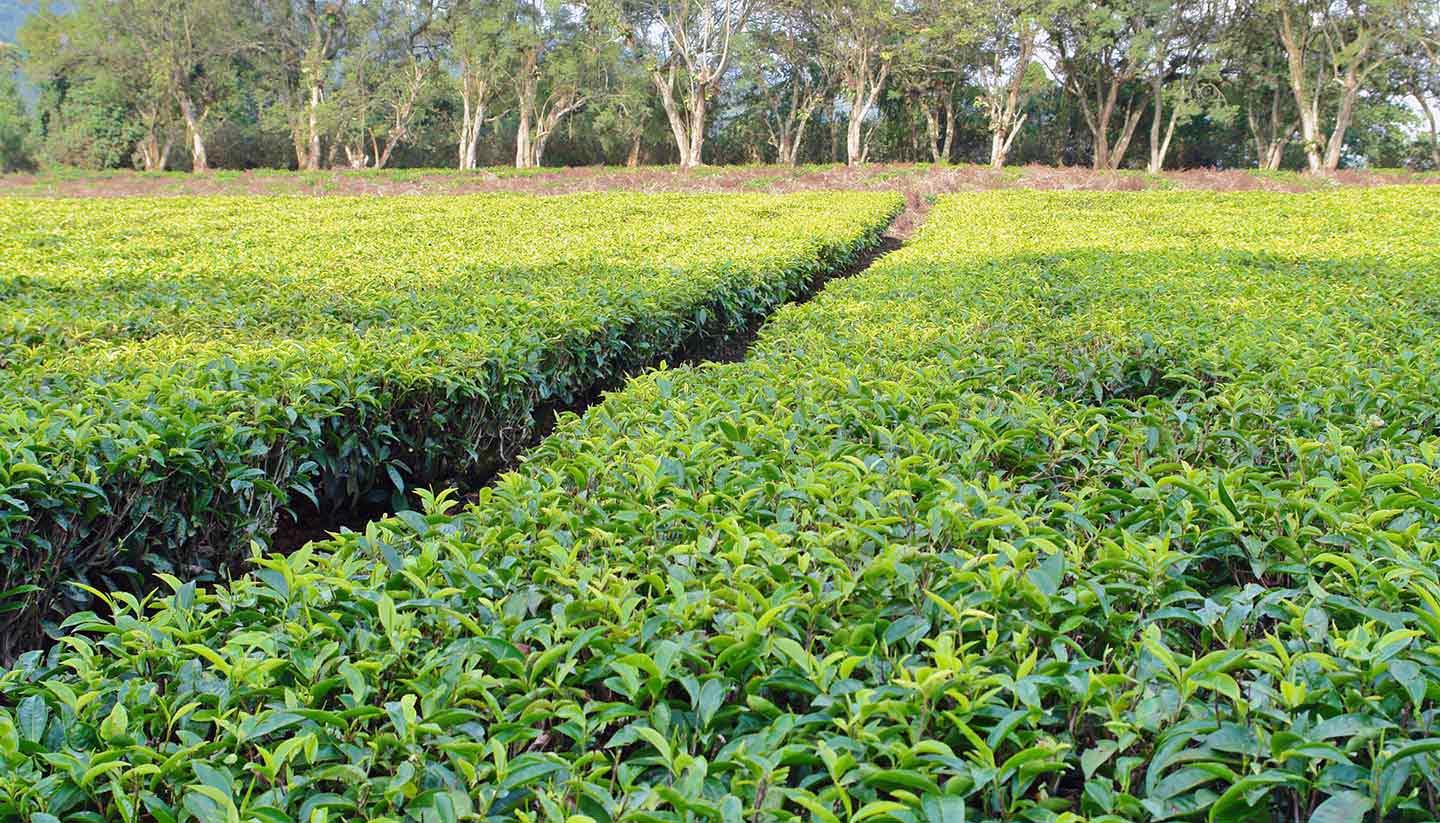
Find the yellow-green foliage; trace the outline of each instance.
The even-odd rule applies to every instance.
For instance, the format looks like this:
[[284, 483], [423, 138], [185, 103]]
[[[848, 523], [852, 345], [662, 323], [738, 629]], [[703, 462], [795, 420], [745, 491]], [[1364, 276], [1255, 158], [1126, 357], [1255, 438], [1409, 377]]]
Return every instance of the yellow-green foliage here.
[[323, 509], [483, 470], [509, 454], [526, 435], [540, 404], [564, 404], [628, 369], [740, 328], [803, 288], [822, 270], [843, 265], [871, 243], [900, 204], [896, 195], [707, 196], [587, 195], [555, 198], [511, 196], [424, 198], [203, 198], [0, 202], [0, 518], [0, 588], [28, 619], [68, 595], [86, 598], [70, 581], [112, 589], [116, 576], [156, 566], [188, 577], [237, 559], [252, 537], [267, 537], [281, 508], [305, 501]]
[[1302, 195], [1001, 193], [943, 198], [909, 247], [803, 305], [780, 310], [744, 363], [655, 372], [562, 425], [528, 461], [457, 513], [443, 496], [356, 535], [260, 562], [260, 572], [213, 590], [173, 581], [175, 594], [144, 604], [116, 597], [113, 618], [77, 618], [63, 647], [29, 655], [0, 679], [0, 812], [167, 819], [352, 820], [836, 821], [1435, 820], [1440, 682], [1440, 277], [1440, 192], [1395, 189]]

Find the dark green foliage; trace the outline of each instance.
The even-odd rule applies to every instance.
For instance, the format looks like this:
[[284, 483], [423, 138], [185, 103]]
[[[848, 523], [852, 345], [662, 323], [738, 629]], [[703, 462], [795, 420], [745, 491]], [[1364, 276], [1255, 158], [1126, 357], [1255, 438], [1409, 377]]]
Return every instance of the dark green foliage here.
[[34, 165], [30, 117], [13, 76], [7, 73], [4, 61], [0, 58], [0, 173], [29, 169]]

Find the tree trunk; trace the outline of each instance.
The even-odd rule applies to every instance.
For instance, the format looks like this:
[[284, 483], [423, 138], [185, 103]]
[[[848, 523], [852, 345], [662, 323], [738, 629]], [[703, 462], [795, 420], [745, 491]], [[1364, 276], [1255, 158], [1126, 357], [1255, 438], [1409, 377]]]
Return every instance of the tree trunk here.
[[852, 109], [846, 132], [846, 157], [849, 165], [857, 165], [860, 161], [862, 148], [861, 141], [863, 124], [861, 119]]
[[[1029, 114], [1021, 111], [1029, 100], [1029, 94], [1022, 95], [1025, 75], [1034, 53], [1038, 32], [1038, 28], [1021, 22], [1019, 32], [1020, 50], [1013, 72], [1006, 81], [1003, 106], [992, 99], [990, 105], [992, 141], [989, 165], [996, 170], [1002, 168], [1015, 138]], [[994, 77], [1002, 76], [998, 59], [994, 69]]]
[[1163, 117], [1163, 79], [1157, 74], [1152, 80], [1154, 111], [1152, 117], [1150, 132], [1150, 156], [1146, 171], [1151, 174], [1161, 174], [1178, 121], [1178, 107], [1172, 107], [1168, 123], [1164, 130], [1162, 138], [1161, 125]]
[[462, 119], [457, 151], [458, 166], [462, 170], [474, 170], [478, 164], [478, 145], [480, 133], [483, 126], [488, 89], [486, 83], [474, 77], [462, 67]]
[[780, 164], [795, 166], [795, 144], [793, 134], [787, 129], [780, 134], [777, 149], [777, 162]]
[[1440, 171], [1440, 124], [1437, 124], [1437, 115], [1420, 88], [1416, 86], [1411, 89], [1412, 96], [1414, 96], [1425, 117], [1430, 133], [1431, 155], [1431, 161], [1434, 168]]
[[1289, 84], [1299, 112], [1301, 132], [1309, 170], [1313, 173], [1321, 171], [1323, 165], [1322, 152], [1322, 140], [1320, 135], [1318, 89], [1312, 95], [1306, 87], [1306, 72], [1304, 51], [1305, 45], [1297, 39], [1288, 7], [1282, 5], [1279, 33], [1287, 58]]
[[637, 134], [632, 137], [631, 146], [627, 157], [626, 164], [627, 168], [638, 168], [640, 165], [640, 160], [642, 144], [642, 134]]
[[533, 148], [531, 138], [531, 122], [533, 115], [536, 86], [534, 79], [528, 76], [519, 85], [517, 98], [519, 119], [516, 140], [515, 168], [520, 169], [530, 168], [533, 164]]
[[853, 93], [849, 121], [847, 125], [847, 163], [852, 166], [865, 163], [867, 153], [863, 128], [864, 120], [874, 106], [888, 76], [889, 65], [887, 62], [881, 69], [873, 84], [867, 90], [868, 74], [868, 67], [860, 66], [853, 76]]
[[791, 139], [791, 150], [790, 155], [787, 161], [788, 165], [794, 166], [798, 165], [799, 155], [804, 142], [804, 136], [813, 113], [813, 108], [799, 119]]
[[697, 167], [703, 164], [703, 147], [705, 132], [705, 124], [707, 113], [707, 98], [706, 89], [701, 87], [693, 99], [690, 111], [690, 150], [689, 155], [690, 167]]
[[347, 165], [352, 169], [362, 169], [366, 167], [368, 163], [368, 158], [362, 139], [358, 144], [353, 146], [348, 143], [344, 146], [347, 161]]
[[1139, 108], [1133, 108], [1128, 111], [1124, 127], [1120, 137], [1112, 149], [1110, 159], [1110, 170], [1116, 170], [1122, 164], [1129, 145], [1137, 128], [1145, 108], [1142, 104]]
[[208, 158], [201, 128], [203, 116], [197, 113], [193, 103], [187, 94], [181, 93], [176, 96], [186, 125], [191, 145], [192, 159], [192, 172], [203, 173], [209, 170]]
[[310, 171], [318, 171], [321, 167], [321, 138], [318, 121], [318, 110], [322, 101], [323, 91], [319, 82], [311, 84], [307, 116], [308, 138], [305, 158], [304, 169]]
[[932, 162], [937, 164], [941, 163], [941, 146], [940, 121], [938, 116], [928, 101], [922, 99], [920, 105], [926, 128], [927, 146]]
[[1281, 105], [1282, 89], [1276, 88], [1271, 96], [1270, 109], [1267, 121], [1262, 124], [1253, 107], [1247, 104], [1246, 110], [1247, 122], [1255, 146], [1257, 165], [1260, 170], [1271, 171], [1278, 170], [1283, 159], [1284, 150], [1294, 132], [1298, 127], [1298, 122], [1285, 123], [1281, 118]]
[[139, 142], [138, 147], [142, 162], [143, 170], [147, 172], [159, 172], [165, 169], [172, 146], [172, 141], [168, 134], [162, 142], [156, 131], [152, 130]]
[[1161, 133], [1161, 126], [1163, 114], [1163, 78], [1157, 73], [1152, 79], [1153, 105], [1154, 109], [1150, 126], [1150, 155], [1146, 170], [1151, 174], [1158, 174], [1163, 166], [1163, 154], [1160, 149]]
[[684, 114], [675, 98], [673, 86], [674, 68], [665, 73], [656, 70], [652, 72], [652, 79], [661, 97], [662, 107], [666, 114], [679, 155], [679, 164], [682, 169], [691, 168], [694, 164], [691, 153], [692, 144]]
[[953, 162], [953, 149], [957, 118], [956, 107], [954, 103], [954, 93], [951, 89], [943, 102], [944, 119], [943, 123], [945, 134], [940, 156], [939, 162], [947, 165]]
[[1325, 171], [1332, 172], [1338, 169], [1346, 132], [1353, 117], [1354, 109], [1360, 89], [1360, 83], [1352, 65], [1346, 72], [1343, 81], [1343, 89], [1339, 108], [1336, 114], [1334, 126], [1327, 145], [1323, 163]]

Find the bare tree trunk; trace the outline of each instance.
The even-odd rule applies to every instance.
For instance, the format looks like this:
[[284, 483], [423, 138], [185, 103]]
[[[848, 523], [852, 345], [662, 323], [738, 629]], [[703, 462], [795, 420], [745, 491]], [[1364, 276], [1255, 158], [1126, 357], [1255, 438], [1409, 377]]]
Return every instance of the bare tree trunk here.
[[1298, 127], [1298, 120], [1286, 123], [1281, 120], [1281, 100], [1282, 92], [1278, 87], [1271, 96], [1270, 109], [1267, 120], [1263, 125], [1253, 106], [1247, 104], [1246, 111], [1247, 123], [1254, 142], [1258, 169], [1268, 171], [1278, 170], [1283, 159], [1284, 150], [1292, 135]]
[[1161, 131], [1161, 124], [1163, 117], [1163, 79], [1158, 73], [1152, 78], [1153, 102], [1154, 109], [1150, 130], [1150, 154], [1147, 170], [1149, 174], [1158, 174], [1163, 171], [1164, 165], [1178, 121], [1178, 107], [1172, 107], [1167, 125], [1162, 136]]
[[953, 149], [957, 118], [956, 107], [954, 103], [954, 89], [948, 91], [942, 107], [944, 112], [943, 124], [945, 133], [940, 155], [939, 162], [943, 164], [950, 164], [953, 160]]
[[1154, 109], [1150, 126], [1150, 155], [1146, 170], [1151, 174], [1157, 174], [1163, 166], [1163, 156], [1160, 150], [1160, 136], [1163, 111], [1163, 79], [1158, 72], [1151, 79]]
[[346, 156], [348, 166], [352, 169], [362, 169], [366, 167], [368, 163], [368, 157], [363, 142], [363, 138], [361, 138], [357, 145], [352, 146], [348, 143], [344, 144], [344, 149]]
[[308, 147], [305, 126], [304, 105], [297, 99], [294, 104], [289, 106], [290, 135], [296, 160], [296, 170], [302, 170], [306, 168]]
[[1094, 170], [1114, 170], [1119, 168], [1134, 132], [1144, 111], [1144, 106], [1135, 107], [1133, 97], [1129, 102], [1120, 134], [1112, 146], [1109, 128], [1118, 107], [1120, 89], [1126, 78], [1114, 75], [1102, 88], [1097, 81], [1095, 108], [1091, 108], [1089, 101], [1083, 94], [1079, 95], [1085, 121], [1092, 134], [1093, 155], [1092, 162]]
[[637, 133], [632, 137], [631, 146], [627, 157], [626, 164], [627, 168], [638, 168], [640, 165], [640, 160], [642, 144], [642, 135]]
[[1129, 145], [1137, 128], [1145, 108], [1142, 103], [1140, 107], [1130, 109], [1127, 113], [1125, 124], [1120, 137], [1113, 148], [1110, 158], [1110, 170], [1118, 169], [1123, 161]]
[[1324, 168], [1328, 173], [1337, 170], [1346, 132], [1353, 117], [1354, 109], [1360, 89], [1360, 83], [1352, 65], [1346, 72], [1342, 82], [1343, 89], [1339, 108], [1337, 112], [1333, 129], [1329, 139], [1324, 157]]
[[320, 83], [316, 82], [311, 84], [307, 116], [308, 138], [304, 167], [305, 170], [316, 171], [321, 168], [321, 138], [318, 120], [318, 110], [322, 101], [323, 91]]
[[847, 160], [850, 165], [858, 165], [861, 161], [861, 155], [862, 119], [852, 110], [846, 132], [846, 152]]
[[1416, 100], [1426, 119], [1430, 133], [1431, 155], [1432, 164], [1436, 170], [1440, 170], [1440, 124], [1437, 124], [1437, 115], [1421, 89], [1417, 86], [1412, 86], [1411, 93]]
[[408, 129], [415, 106], [424, 87], [425, 72], [424, 66], [417, 61], [411, 61], [409, 84], [404, 98], [393, 104], [391, 127], [388, 131], [384, 148], [373, 145], [375, 141], [372, 136], [372, 147], [375, 157], [375, 168], [385, 168], [399, 144], [408, 137]]
[[165, 169], [173, 143], [171, 138], [167, 135], [162, 142], [156, 131], [150, 130], [138, 145], [144, 171], [149, 172], [159, 172]]
[[808, 112], [798, 120], [791, 142], [791, 149], [789, 158], [786, 162], [792, 166], [798, 165], [799, 158], [801, 149], [804, 144], [804, 136], [809, 124], [811, 117], [812, 112]]
[[[997, 104], [992, 96], [990, 105], [992, 138], [990, 164], [993, 169], [1002, 168], [1012, 145], [1028, 116], [1027, 112], [1022, 111], [1030, 96], [1023, 93], [1025, 74], [1033, 57], [1038, 36], [1038, 28], [1021, 22], [1019, 32], [1020, 51], [1013, 71], [1005, 85], [1005, 95], [1003, 105]], [[992, 77], [1000, 76], [1000, 64], [997, 58]]]
[[192, 159], [192, 170], [198, 174], [209, 171], [208, 157], [201, 128], [203, 115], [197, 113], [193, 103], [186, 93], [178, 93], [177, 98], [186, 126], [191, 145]]
[[534, 114], [534, 103], [537, 90], [537, 80], [528, 71], [517, 86], [517, 99], [519, 120], [516, 141], [515, 167], [520, 169], [533, 167], [532, 121]]
[[707, 98], [706, 89], [702, 88], [694, 95], [690, 111], [690, 147], [689, 158], [691, 167], [703, 166], [703, 148], [707, 110]]
[[484, 122], [486, 103], [488, 96], [488, 84], [484, 81], [474, 77], [462, 67], [462, 119], [457, 151], [459, 169], [464, 170], [474, 170], [478, 164], [478, 146], [480, 133]]
[[865, 162], [867, 154], [863, 126], [865, 118], [874, 107], [889, 74], [890, 67], [887, 62], [880, 70], [872, 85], [867, 88], [869, 77], [868, 67], [860, 66], [851, 80], [853, 91], [849, 121], [847, 125], [847, 162], [851, 165], [857, 165]]
[[652, 79], [660, 94], [663, 108], [679, 153], [679, 164], [682, 169], [688, 169], [694, 165], [691, 154], [691, 140], [685, 118], [675, 97], [673, 87], [674, 69], [670, 68], [665, 74], [658, 71], [652, 71]]
[[1304, 52], [1305, 44], [1297, 40], [1288, 6], [1282, 5], [1279, 35], [1286, 53], [1290, 88], [1297, 104], [1301, 126], [1301, 133], [1309, 169], [1313, 173], [1322, 171], [1323, 161], [1321, 154], [1322, 140], [1320, 135], [1318, 89], [1312, 95], [1306, 87], [1306, 72]]
[[795, 165], [795, 145], [793, 136], [788, 129], [780, 134], [777, 149], [777, 162], [786, 165]]
[[932, 162], [937, 164], [941, 162], [941, 139], [939, 118], [929, 102], [921, 98], [920, 106], [925, 123], [927, 139], [927, 148]]

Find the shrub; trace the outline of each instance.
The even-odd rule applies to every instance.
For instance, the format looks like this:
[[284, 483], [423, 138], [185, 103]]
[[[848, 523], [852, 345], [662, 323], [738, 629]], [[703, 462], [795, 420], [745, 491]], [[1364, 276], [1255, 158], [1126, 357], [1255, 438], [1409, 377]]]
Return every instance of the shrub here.
[[127, 577], [157, 569], [189, 578], [242, 561], [252, 539], [266, 539], [284, 508], [300, 503], [326, 510], [487, 471], [511, 455], [532, 429], [539, 407], [566, 404], [634, 367], [671, 355], [689, 344], [734, 333], [872, 244], [901, 204], [897, 196], [592, 196], [564, 198], [238, 199], [123, 200], [99, 208], [86, 201], [7, 201], [1, 211], [0, 400], [0, 588], [18, 605], [0, 652], [30, 638], [36, 618], [85, 605], [90, 595], [75, 582], [105, 590], [128, 586]]
[[527, 462], [457, 513], [447, 495], [423, 495], [420, 509], [285, 557], [261, 557], [257, 574], [211, 590], [174, 579], [166, 597], [112, 599], [113, 617], [77, 616], [57, 649], [28, 655], [0, 679], [3, 810], [168, 819], [577, 820], [891, 820], [1434, 819], [1440, 659], [1436, 403], [1440, 197], [1418, 189], [1285, 195], [1000, 193], [944, 198], [910, 246], [803, 305], [780, 310], [745, 363], [654, 372], [561, 426]]

